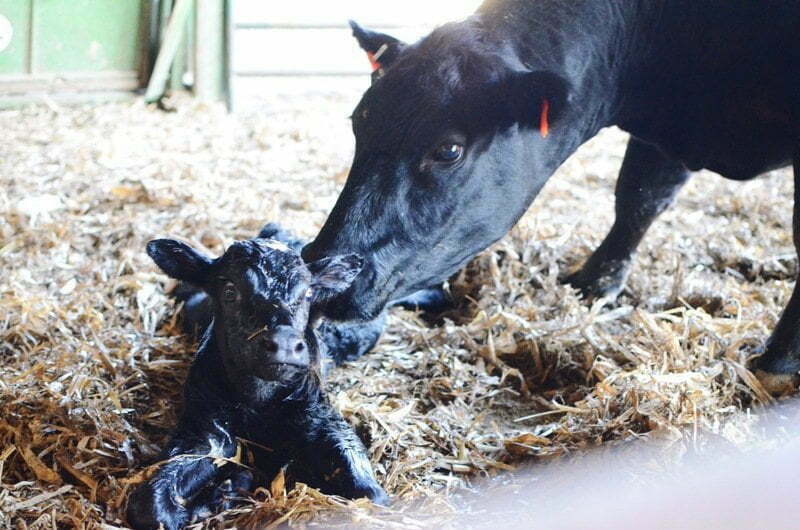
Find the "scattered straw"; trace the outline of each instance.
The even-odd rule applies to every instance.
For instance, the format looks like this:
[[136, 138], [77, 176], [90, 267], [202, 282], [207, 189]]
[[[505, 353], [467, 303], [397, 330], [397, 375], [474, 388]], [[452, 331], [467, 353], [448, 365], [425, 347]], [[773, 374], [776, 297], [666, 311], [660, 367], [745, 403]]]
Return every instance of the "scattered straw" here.
[[[409, 312], [395, 312], [377, 352], [334, 372], [328, 384], [333, 401], [366, 439], [379, 478], [398, 503], [389, 509], [328, 497], [302, 485], [287, 493], [279, 480], [258, 491], [239, 508], [211, 518], [206, 525], [353, 524], [382, 528], [417, 528], [447, 524], [457, 508], [457, 493], [518, 466], [648, 437], [662, 444], [664, 467], [687, 451], [702, 451], [708, 439], [723, 439], [744, 450], [761, 439], [757, 421], [770, 398], [746, 367], [748, 356], [765, 340], [790, 292], [797, 265], [791, 238], [791, 179], [781, 173], [748, 183], [729, 183], [707, 173], [694, 178], [673, 208], [652, 229], [635, 264], [628, 288], [616, 303], [585, 304], [557, 278], [577, 266], [598, 243], [612, 220], [612, 191], [625, 137], [617, 131], [606, 131], [563, 167], [513, 233], [476, 259], [450, 283], [460, 305], [441, 326], [430, 326]], [[0, 527], [123, 527], [124, 500], [173, 427], [181, 386], [193, 349], [176, 331], [173, 304], [164, 294], [167, 281], [146, 258], [143, 245], [152, 237], [174, 234], [217, 253], [234, 239], [252, 237], [264, 222], [277, 220], [307, 238], [317, 231], [343, 183], [352, 147], [346, 118], [359, 93], [353, 91], [266, 102], [236, 117], [180, 99], [175, 113], [166, 114], [138, 103], [69, 108], [50, 105], [0, 113], [0, 270], [0, 364]]]

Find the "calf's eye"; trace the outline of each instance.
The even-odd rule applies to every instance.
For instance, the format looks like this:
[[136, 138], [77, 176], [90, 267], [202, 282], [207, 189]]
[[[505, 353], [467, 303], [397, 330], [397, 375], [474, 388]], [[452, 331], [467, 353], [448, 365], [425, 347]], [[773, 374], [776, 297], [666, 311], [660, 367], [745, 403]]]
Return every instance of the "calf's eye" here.
[[449, 142], [445, 142], [436, 148], [433, 153], [433, 157], [436, 161], [446, 163], [453, 163], [461, 159], [465, 148], [460, 144]]

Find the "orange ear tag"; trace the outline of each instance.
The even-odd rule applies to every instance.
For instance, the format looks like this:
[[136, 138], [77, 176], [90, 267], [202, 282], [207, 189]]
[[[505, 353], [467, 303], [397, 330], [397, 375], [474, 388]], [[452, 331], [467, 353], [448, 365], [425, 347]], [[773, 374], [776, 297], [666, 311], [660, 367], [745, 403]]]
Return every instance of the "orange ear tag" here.
[[388, 49], [388, 45], [384, 42], [374, 53], [367, 51], [367, 56], [369, 60], [372, 67], [373, 72], [377, 71], [382, 69], [382, 65], [379, 61], [381, 57]]
[[549, 123], [548, 119], [549, 107], [549, 101], [545, 98], [542, 103], [542, 106], [540, 118], [540, 133], [543, 138], [546, 138], [549, 134]]
[[367, 52], [367, 56], [372, 68], [373, 72], [378, 70], [381, 68], [381, 64], [378, 61], [373, 53], [369, 52]]

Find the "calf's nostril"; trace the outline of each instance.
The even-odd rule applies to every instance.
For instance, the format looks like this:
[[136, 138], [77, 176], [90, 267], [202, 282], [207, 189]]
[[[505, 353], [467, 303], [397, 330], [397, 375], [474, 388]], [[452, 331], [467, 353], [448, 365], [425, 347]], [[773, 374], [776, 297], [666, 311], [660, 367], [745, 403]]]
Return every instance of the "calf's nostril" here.
[[295, 346], [294, 351], [297, 353], [301, 353], [305, 351], [306, 347], [304, 343], [302, 342], [298, 342]]
[[265, 351], [268, 353], [276, 353], [278, 350], [278, 344], [273, 340], [267, 340], [264, 345]]

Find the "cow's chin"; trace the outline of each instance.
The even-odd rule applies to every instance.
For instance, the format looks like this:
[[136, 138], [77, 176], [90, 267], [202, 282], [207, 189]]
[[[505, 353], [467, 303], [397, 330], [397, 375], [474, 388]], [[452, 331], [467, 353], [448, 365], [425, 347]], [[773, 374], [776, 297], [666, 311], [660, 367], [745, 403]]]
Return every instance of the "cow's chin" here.
[[384, 308], [388, 303], [388, 298], [382, 298], [369, 293], [360, 296], [355, 293], [351, 293], [348, 291], [326, 302], [322, 309], [322, 313], [327, 319], [338, 322], [364, 322], [371, 321], [378, 317], [382, 313]]
[[386, 293], [385, 289], [375, 288], [371, 282], [361, 281], [357, 279], [347, 290], [325, 302], [320, 309], [322, 313], [327, 319], [339, 322], [367, 322], [379, 317], [391, 300], [391, 293]]

